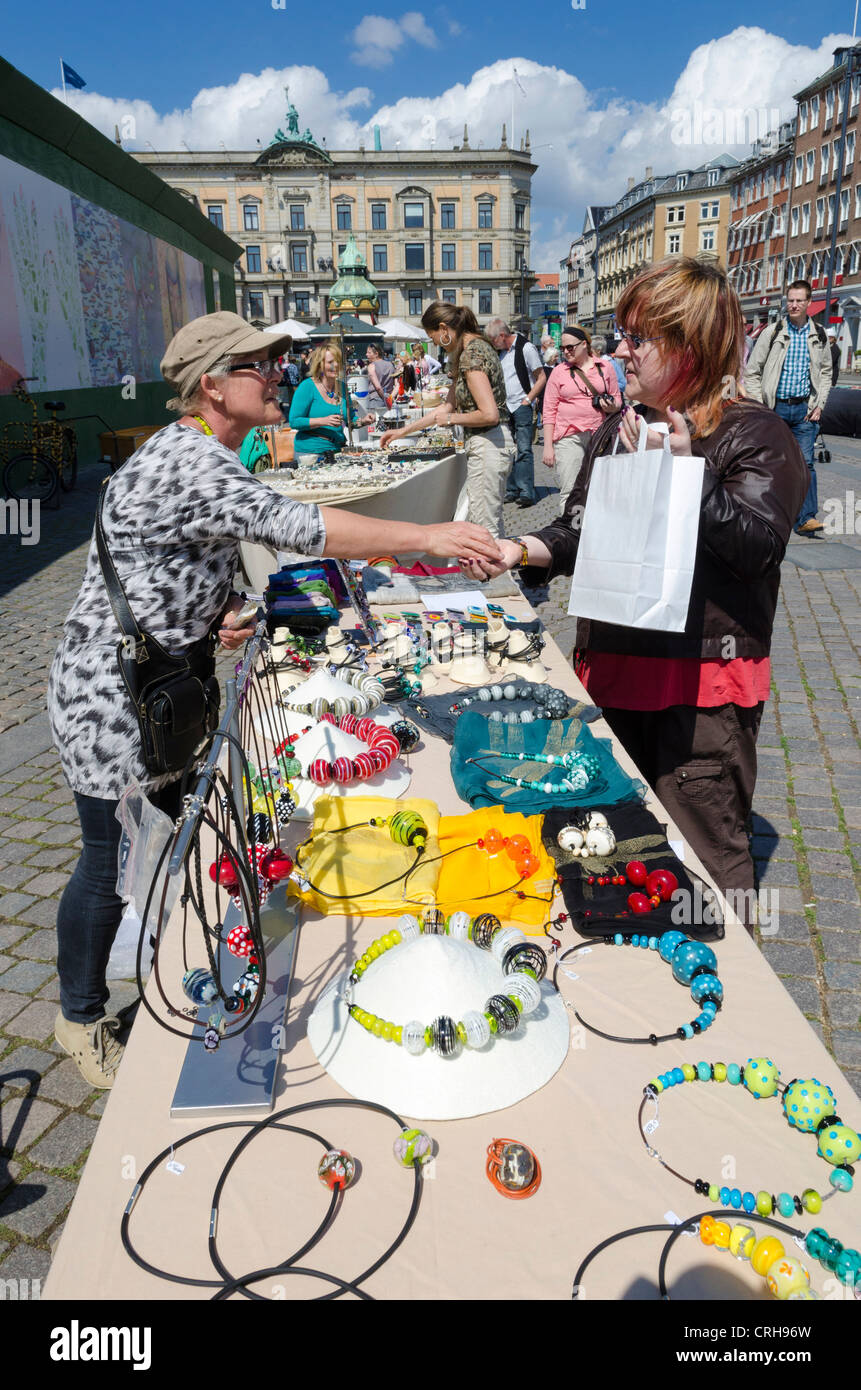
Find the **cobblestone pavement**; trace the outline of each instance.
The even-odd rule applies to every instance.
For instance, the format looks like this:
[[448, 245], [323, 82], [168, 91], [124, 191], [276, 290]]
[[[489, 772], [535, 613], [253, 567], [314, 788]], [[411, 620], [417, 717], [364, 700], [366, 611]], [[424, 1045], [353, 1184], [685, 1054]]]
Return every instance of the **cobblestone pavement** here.
[[[41, 516], [40, 544], [23, 547], [7, 541], [2, 580], [4, 657], [0, 681], [0, 1256], [0, 1281], [21, 1280], [21, 1296], [37, 1294], [108, 1096], [89, 1089], [52, 1039], [58, 998], [55, 925], [58, 898], [75, 863], [80, 843], [74, 805], [51, 744], [43, 703], [47, 672], [62, 624], [81, 581], [102, 467], [82, 469], [77, 490]], [[773, 695], [761, 728], [754, 847], [761, 887], [780, 890], [777, 930], [760, 942], [771, 964], [861, 1095], [861, 738], [861, 505], [857, 535], [791, 541], [784, 568], [773, 655]], [[855, 489], [861, 504], [861, 442], [835, 441], [831, 463], [818, 469], [821, 504]], [[564, 651], [573, 645], [574, 624], [566, 612], [569, 581], [563, 578], [529, 596]], [[536, 479], [542, 499], [533, 509], [506, 508], [506, 530], [512, 535], [551, 521], [558, 510], [553, 474], [537, 462]], [[108, 1006], [113, 1013], [134, 1002], [134, 986], [119, 983]]]

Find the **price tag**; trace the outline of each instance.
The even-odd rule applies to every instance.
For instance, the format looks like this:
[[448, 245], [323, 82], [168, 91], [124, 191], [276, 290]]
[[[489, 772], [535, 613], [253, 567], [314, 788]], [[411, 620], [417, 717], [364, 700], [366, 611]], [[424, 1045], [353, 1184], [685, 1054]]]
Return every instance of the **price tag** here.
[[563, 967], [563, 974], [569, 979], [576, 982], [580, 977], [578, 974], [568, 969]]
[[[678, 1226], [683, 1224], [682, 1220], [674, 1211], [670, 1210], [664, 1213], [664, 1220], [669, 1224]], [[683, 1233], [688, 1236], [696, 1236], [697, 1232], [695, 1226], [690, 1226], [685, 1229]]]
[[186, 1166], [173, 1159], [166, 1164], [167, 1171], [176, 1175], [182, 1175]]
[[650, 1135], [656, 1131], [659, 1126], [659, 1122], [657, 1118], [653, 1118], [644, 1125], [644, 1133]]

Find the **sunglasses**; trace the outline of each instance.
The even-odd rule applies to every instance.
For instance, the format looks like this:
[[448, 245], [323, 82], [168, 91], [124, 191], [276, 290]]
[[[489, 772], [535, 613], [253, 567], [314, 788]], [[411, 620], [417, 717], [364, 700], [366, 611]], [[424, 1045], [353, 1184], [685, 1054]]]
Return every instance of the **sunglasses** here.
[[575, 351], [578, 347], [582, 345], [581, 341], [576, 343], [568, 345], [562, 344], [562, 352], [571, 352]]
[[650, 342], [662, 341], [662, 337], [647, 337], [639, 335], [635, 333], [630, 333], [620, 328], [618, 331], [621, 337], [635, 350], [639, 349], [643, 345]]
[[256, 371], [266, 380], [283, 373], [283, 357], [247, 362], [230, 366], [226, 370], [226, 375], [241, 371], [252, 370]]

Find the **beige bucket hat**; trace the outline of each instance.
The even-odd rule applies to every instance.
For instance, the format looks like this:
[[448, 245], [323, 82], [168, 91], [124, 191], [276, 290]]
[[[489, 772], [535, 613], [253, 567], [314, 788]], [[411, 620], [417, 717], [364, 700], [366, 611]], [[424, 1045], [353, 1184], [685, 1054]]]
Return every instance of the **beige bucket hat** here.
[[167, 346], [160, 365], [163, 377], [176, 391], [179, 399], [188, 399], [203, 374], [225, 355], [242, 356], [256, 352], [261, 360], [279, 356], [292, 346], [292, 337], [288, 334], [278, 336], [255, 329], [238, 315], [229, 311], [219, 311], [193, 319], [181, 328]]

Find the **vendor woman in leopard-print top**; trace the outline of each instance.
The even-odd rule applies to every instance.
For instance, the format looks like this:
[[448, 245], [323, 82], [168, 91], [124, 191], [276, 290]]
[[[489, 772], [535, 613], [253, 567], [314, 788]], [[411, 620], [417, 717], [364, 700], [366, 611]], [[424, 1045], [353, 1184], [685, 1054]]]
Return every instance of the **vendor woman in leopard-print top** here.
[[[225, 649], [237, 649], [253, 634], [253, 627], [235, 628], [234, 619], [243, 602], [230, 588], [241, 539], [308, 554], [348, 558], [405, 550], [441, 557], [500, 555], [488, 532], [467, 523], [425, 526], [376, 520], [283, 498], [245, 471], [235, 452], [251, 427], [279, 422], [280, 355], [291, 341], [256, 331], [234, 313], [220, 312], [191, 321], [173, 338], [162, 362], [163, 376], [175, 388], [182, 417], [150, 438], [111, 480], [104, 497], [103, 522], [107, 545], [137, 623], [173, 654], [181, 654], [215, 628]], [[115, 810], [125, 787], [134, 779], [172, 819], [179, 811], [179, 773], [153, 779], [145, 771], [135, 710], [121, 678], [116, 652], [121, 634], [111, 609], [93, 538], [80, 593], [68, 617], [49, 677], [49, 718], [65, 776], [75, 794], [83, 836], [83, 853], [60, 901], [57, 925], [61, 1004], [54, 1031], [60, 1044], [73, 1056], [91, 1085], [110, 1088], [122, 1052], [113, 1034], [118, 1021], [104, 1018], [106, 965], [124, 907], [115, 890], [120, 829]]]
[[391, 439], [399, 438], [434, 424], [463, 425], [466, 439], [468, 511], [469, 520], [484, 526], [495, 536], [503, 536], [503, 505], [508, 476], [514, 457], [513, 437], [510, 429], [503, 372], [497, 352], [481, 332], [472, 310], [435, 300], [423, 314], [421, 322], [434, 344], [448, 352], [448, 372], [454, 383], [445, 404], [398, 430], [386, 432], [380, 440], [384, 448]]

